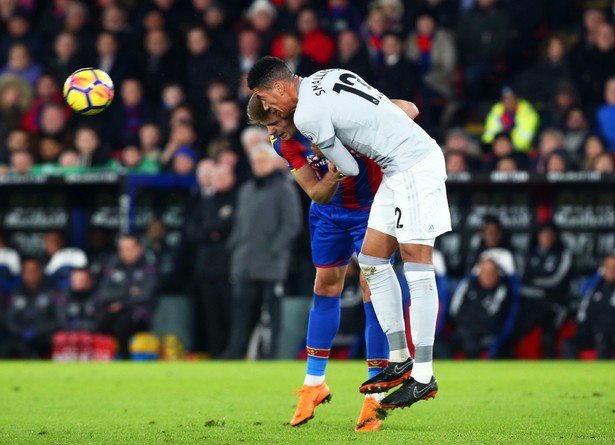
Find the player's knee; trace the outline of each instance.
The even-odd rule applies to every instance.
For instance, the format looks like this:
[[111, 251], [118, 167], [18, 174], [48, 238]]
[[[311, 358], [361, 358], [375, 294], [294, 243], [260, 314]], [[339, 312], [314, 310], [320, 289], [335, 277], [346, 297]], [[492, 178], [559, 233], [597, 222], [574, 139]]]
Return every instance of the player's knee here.
[[322, 280], [316, 279], [314, 285], [314, 291], [317, 295], [326, 296], [333, 296], [340, 295], [343, 289], [343, 282], [329, 282]]
[[360, 253], [358, 256], [358, 260], [359, 266], [364, 275], [366, 280], [369, 282], [376, 276], [391, 267], [389, 259], [374, 257]]

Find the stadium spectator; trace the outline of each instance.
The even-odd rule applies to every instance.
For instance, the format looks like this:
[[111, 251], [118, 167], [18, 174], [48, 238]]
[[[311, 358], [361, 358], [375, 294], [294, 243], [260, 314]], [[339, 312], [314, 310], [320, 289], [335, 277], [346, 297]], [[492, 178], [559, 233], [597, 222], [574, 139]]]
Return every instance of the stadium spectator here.
[[387, 32], [382, 37], [382, 43], [383, 63], [376, 68], [376, 81], [375, 85], [377, 89], [388, 97], [410, 101], [417, 101], [417, 97], [422, 87], [421, 73], [419, 65], [406, 58], [402, 39], [399, 35], [391, 32]]
[[455, 31], [457, 42], [459, 58], [463, 72], [465, 98], [471, 105], [478, 98], [490, 98], [494, 82], [498, 85], [508, 68], [505, 63], [510, 34], [510, 20], [508, 14], [499, 7], [498, 0], [477, 0], [472, 8], [461, 12]]
[[[19, 126], [31, 134], [37, 134], [40, 129], [40, 116], [43, 105], [47, 103], [53, 103], [63, 106], [65, 105], [63, 99], [60, 84], [56, 81], [54, 77], [49, 74], [42, 74], [37, 81], [35, 89], [35, 95], [31, 105], [23, 115]], [[70, 110], [65, 106], [65, 113], [68, 119], [70, 116]]]
[[573, 79], [580, 92], [584, 105], [592, 112], [598, 107], [603, 100], [604, 94], [604, 86], [606, 81], [615, 71], [615, 31], [612, 24], [605, 21], [600, 21], [595, 27], [590, 47], [584, 46], [580, 47], [572, 64], [573, 70]]
[[381, 65], [384, 61], [384, 55], [382, 51], [382, 42], [384, 34], [389, 30], [389, 24], [382, 8], [375, 5], [371, 5], [366, 17], [365, 17], [360, 30], [362, 39], [365, 43], [372, 66], [377, 67]]
[[446, 170], [447, 174], [453, 174], [467, 173], [469, 172], [467, 156], [462, 152], [457, 151], [453, 151], [446, 154]]
[[615, 172], [615, 161], [612, 154], [608, 153], [603, 153], [598, 155], [593, 159], [592, 166], [592, 171], [597, 172], [604, 174], [611, 174]]
[[4, 140], [12, 130], [17, 129], [24, 112], [31, 106], [33, 91], [32, 87], [24, 80], [15, 74], [10, 74], [0, 77], [0, 139]]
[[61, 230], [49, 230], [44, 233], [43, 238], [43, 246], [44, 272], [46, 276], [50, 278], [58, 289], [63, 290], [68, 289], [70, 282], [70, 274], [73, 269], [78, 268], [85, 268], [88, 264], [88, 260], [85, 252], [81, 249], [74, 247], [67, 246], [65, 235]]
[[145, 160], [148, 159], [159, 164], [162, 152], [162, 139], [159, 126], [151, 122], [147, 122], [140, 126], [138, 136], [139, 144], [139, 148]]
[[576, 315], [576, 331], [573, 338], [564, 343], [564, 357], [570, 359], [579, 358], [579, 352], [584, 349], [595, 349], [597, 358], [602, 359], [608, 359], [613, 358], [613, 351], [615, 347], [615, 325], [613, 321], [615, 317], [615, 256], [609, 255], [604, 257], [601, 267], [595, 274], [584, 281], [581, 291], [581, 302]]
[[46, 71], [51, 74], [59, 84], [63, 84], [71, 73], [84, 66], [84, 58], [80, 50], [76, 36], [68, 31], [62, 31], [55, 37], [51, 53], [46, 62]]
[[485, 121], [485, 128], [482, 137], [483, 144], [491, 144], [494, 140], [496, 135], [503, 132], [510, 133], [511, 138], [516, 150], [523, 152], [529, 152], [532, 148], [533, 141], [539, 128], [540, 119], [538, 114], [531, 103], [525, 99], [518, 97], [517, 92], [510, 86], [504, 86], [501, 91], [501, 99], [492, 106], [487, 115]]
[[22, 278], [23, 282], [14, 292], [9, 299], [5, 315], [5, 323], [8, 337], [2, 346], [1, 357], [6, 358], [20, 358], [25, 359], [48, 358], [51, 352], [52, 334], [63, 326], [64, 322], [60, 304], [61, 300], [61, 295], [56, 287], [50, 281], [45, 279], [41, 263], [35, 258], [26, 257], [22, 259]]
[[422, 75], [423, 86], [422, 90], [423, 102], [421, 109], [421, 114], [432, 129], [446, 126], [451, 119], [456, 106], [453, 100], [455, 99], [454, 82], [456, 74], [457, 60], [457, 50], [453, 36], [451, 32], [438, 26], [433, 16], [426, 14], [420, 14], [415, 20], [415, 29], [407, 38], [405, 44], [405, 53], [408, 58], [419, 65]]
[[249, 125], [242, 132], [240, 138], [242, 148], [245, 154], [249, 157], [251, 153], [252, 149], [261, 144], [270, 142], [270, 137], [265, 129], [261, 127], [253, 125]]
[[[106, 72], [111, 78], [117, 87], [121, 86], [125, 80], [133, 76], [133, 62], [126, 53], [121, 51], [117, 36], [111, 32], [103, 31], [96, 36], [96, 49], [94, 59], [89, 61], [90, 64]], [[142, 83], [148, 79], [141, 79]]]
[[237, 47], [236, 51], [237, 55], [236, 59], [231, 63], [234, 79], [233, 84], [235, 88], [239, 87], [241, 76], [249, 71], [249, 70], [258, 58], [262, 56], [261, 39], [259, 34], [253, 29], [248, 27], [240, 30], [237, 39]]
[[15, 43], [25, 43], [30, 50], [32, 55], [35, 59], [40, 60], [41, 48], [41, 41], [39, 33], [32, 25], [31, 21], [27, 14], [23, 10], [17, 9], [7, 18], [3, 34], [0, 38], [0, 63], [4, 63], [7, 58], [10, 46]]
[[561, 130], [553, 128], [547, 128], [541, 132], [538, 138], [538, 144], [536, 154], [531, 161], [530, 170], [534, 172], [542, 174], [547, 172], [547, 166], [549, 159], [553, 153], [559, 153], [567, 159], [570, 159], [570, 155], [564, 146], [564, 136]]
[[9, 172], [7, 173], [17, 175], [26, 175], [30, 173], [34, 165], [34, 158], [31, 152], [27, 150], [17, 150], [10, 153]]
[[302, 9], [308, 7], [310, 2], [309, 0], [282, 0], [280, 5], [277, 6], [278, 12], [276, 25], [282, 30], [286, 31], [296, 29], [297, 19]]
[[167, 33], [161, 29], [154, 29], [145, 34], [143, 45], [143, 50], [139, 53], [136, 71], [136, 76], [143, 81], [143, 87], [144, 97], [150, 102], [154, 103], [159, 102], [164, 85], [176, 82], [180, 80], [180, 74], [181, 60], [178, 53], [173, 47], [173, 43]]
[[93, 126], [82, 126], [75, 131], [74, 146], [79, 155], [80, 163], [81, 166], [89, 168], [100, 168], [109, 166], [110, 156], [107, 148], [100, 139], [98, 131]]
[[302, 41], [301, 36], [298, 32], [286, 31], [281, 34], [281, 57], [288, 65], [292, 72], [300, 76], [310, 75], [319, 69], [315, 61], [305, 54]]
[[444, 357], [453, 358], [457, 352], [461, 352], [465, 358], [473, 359], [481, 357], [484, 351], [488, 351], [505, 332], [515, 298], [513, 286], [510, 280], [500, 268], [496, 261], [490, 258], [485, 258], [478, 263], [477, 270], [460, 282], [453, 295], [450, 306], [449, 319], [453, 326], [451, 336], [440, 339], [439, 344], [440, 354]]
[[119, 86], [119, 94], [117, 94], [109, 109], [105, 111], [104, 118], [102, 125], [102, 134], [104, 142], [110, 145], [114, 151], [129, 143], [134, 143], [137, 139], [140, 126], [145, 122], [153, 121], [156, 117], [155, 108], [143, 95], [143, 86], [142, 81], [136, 78], [126, 78]]
[[568, 112], [565, 119], [564, 134], [564, 146], [577, 165], [581, 165], [581, 160], [583, 156], [583, 145], [591, 133], [588, 117], [583, 109], [578, 106], [573, 106]]
[[31, 139], [29, 135], [24, 131], [20, 129], [11, 130], [3, 144], [2, 150], [1, 148], [0, 153], [0, 163], [9, 163], [10, 155], [12, 152], [22, 150], [30, 151], [32, 148]]
[[30, 48], [24, 42], [17, 42], [10, 46], [9, 50], [7, 63], [0, 70], [0, 77], [1, 77], [11, 74], [18, 76], [33, 86], [35, 85], [38, 78], [43, 73], [43, 67], [37, 61], [32, 58]]
[[171, 166], [172, 160], [175, 153], [180, 147], [187, 147], [193, 150], [196, 149], [196, 140], [197, 136], [194, 126], [189, 122], [182, 121], [172, 124], [170, 135], [160, 157], [160, 163], [163, 168], [168, 170]]
[[194, 344], [197, 351], [209, 352], [212, 358], [218, 358], [225, 348], [230, 334], [230, 318], [232, 299], [231, 285], [229, 273], [229, 253], [225, 247], [230, 235], [236, 210], [236, 197], [235, 178], [231, 168], [221, 164], [214, 165], [210, 160], [201, 160], [197, 168], [198, 191], [187, 202], [183, 230], [182, 257], [191, 259], [189, 263], [191, 288], [194, 294]]
[[156, 161], [144, 156], [138, 146], [134, 145], [128, 145], [123, 147], [120, 153], [119, 164], [112, 161], [113, 165], [113, 168], [122, 173], [130, 173], [153, 174], [160, 172], [160, 165]]
[[513, 160], [519, 170], [527, 170], [530, 164], [530, 159], [526, 153], [518, 151], [515, 147], [509, 133], [503, 132], [496, 135], [495, 136], [490, 148], [489, 152], [485, 154], [483, 160], [484, 170], [489, 171], [496, 170], [499, 162], [505, 158]]
[[186, 32], [186, 46], [188, 55], [185, 64], [185, 80], [187, 95], [195, 106], [201, 106], [205, 101], [205, 93], [208, 85], [213, 78], [222, 77], [226, 76], [228, 71], [226, 59], [212, 46], [211, 40], [206, 30], [202, 27], [195, 27]]
[[564, 81], [556, 85], [553, 89], [553, 93], [550, 100], [541, 111], [541, 128], [547, 128], [552, 127], [562, 129], [565, 125], [566, 116], [572, 108], [581, 106], [581, 102], [577, 88], [573, 83]]
[[295, 187], [277, 167], [277, 155], [268, 144], [253, 149], [250, 157], [254, 178], [243, 184], [239, 191], [233, 228], [228, 243], [231, 254], [231, 277], [233, 281], [233, 301], [231, 319], [231, 335], [228, 346], [220, 358], [241, 359], [247, 354], [248, 339], [259, 321], [261, 333], [261, 344], [258, 356], [264, 358], [276, 358], [281, 313], [280, 308], [284, 282], [288, 275], [289, 260], [294, 241], [301, 229], [301, 211], [299, 194]]
[[594, 168], [595, 161], [598, 157], [606, 152], [606, 147], [604, 142], [599, 136], [592, 134], [587, 137], [583, 144], [581, 154], [581, 159], [580, 166], [582, 171], [592, 171]]
[[228, 21], [229, 15], [226, 6], [221, 2], [215, 1], [206, 7], [202, 19], [204, 25], [209, 34], [212, 39], [214, 47], [225, 54], [231, 54], [235, 48], [236, 34]]
[[498, 159], [495, 167], [494, 171], [508, 173], [517, 172], [521, 170], [516, 159], [510, 156], [506, 156]]
[[89, 7], [85, 2], [77, 1], [68, 1], [66, 7], [66, 9], [62, 15], [62, 29], [75, 35], [79, 43], [81, 54], [88, 55], [94, 53], [96, 44], [95, 37], [94, 28], [90, 19], [90, 12]]
[[110, 258], [104, 268], [103, 275], [96, 289], [94, 298], [97, 306], [97, 315], [99, 319], [99, 331], [110, 334], [117, 338], [119, 345], [119, 357], [123, 359], [129, 358], [129, 340], [135, 333], [149, 330], [157, 296], [156, 292], [158, 281], [158, 270], [153, 256], [146, 254], [143, 246], [136, 236], [128, 234], [120, 237], [117, 244], [117, 254]]
[[524, 337], [537, 327], [541, 329], [541, 341], [542, 353], [545, 358], [556, 358], [557, 354], [556, 345], [557, 337], [565, 319], [571, 302], [569, 291], [573, 259], [571, 250], [567, 248], [562, 240], [559, 229], [553, 222], [549, 221], [539, 225], [533, 234], [529, 249], [525, 256], [520, 274], [521, 278], [521, 297], [519, 313], [511, 339], [513, 345]]
[[95, 332], [97, 329], [97, 319], [96, 306], [93, 298], [94, 286], [94, 282], [90, 272], [87, 268], [75, 268], [70, 273], [70, 283], [61, 306], [64, 313], [63, 318], [65, 323], [62, 327], [63, 330], [70, 331], [80, 331]]
[[194, 173], [198, 159], [197, 153], [189, 146], [180, 146], [174, 153], [172, 159], [170, 171], [168, 172], [180, 175], [189, 175]]
[[276, 24], [277, 14], [277, 9], [273, 6], [269, 0], [254, 0], [250, 5], [245, 12], [245, 16], [248, 26], [255, 30], [259, 34], [262, 44], [261, 48], [263, 53], [269, 54], [272, 48], [273, 42], [278, 32]]
[[521, 94], [534, 105], [540, 113], [546, 109], [555, 93], [557, 86], [565, 82], [569, 82], [571, 78], [571, 69], [565, 43], [564, 37], [560, 35], [552, 35], [546, 41], [544, 53], [539, 61], [523, 71], [516, 76], [516, 83]]
[[473, 172], [479, 172], [483, 167], [481, 157], [481, 151], [479, 146], [467, 132], [462, 128], [458, 127], [454, 127], [446, 132], [442, 148], [446, 156], [450, 154], [458, 153], [463, 155], [467, 164], [468, 171]]
[[[350, 0], [327, 0], [326, 4], [320, 11], [319, 18], [319, 22], [323, 30], [330, 36], [337, 36], [346, 31], [350, 31], [355, 35], [360, 32], [362, 17], [359, 7]], [[357, 71], [350, 70], [359, 73]]]
[[181, 113], [188, 109], [190, 114], [189, 121], [194, 124], [193, 108], [187, 103], [186, 93], [183, 85], [179, 82], [175, 83], [173, 82], [164, 85], [162, 89], [157, 114], [152, 122], [157, 125], [162, 140], [169, 138], [172, 116], [177, 112]]
[[598, 132], [604, 140], [606, 142], [608, 151], [615, 154], [615, 130], [614, 126], [615, 120], [615, 75], [607, 80], [604, 86], [604, 104], [597, 110], [595, 119]]
[[335, 55], [335, 40], [319, 27], [318, 16], [316, 10], [309, 7], [301, 9], [297, 17], [296, 28], [302, 37], [302, 44], [303, 54], [316, 62], [320, 68], [325, 68], [329, 67]]
[[505, 262], [513, 265], [511, 271], [518, 270], [515, 266], [516, 260], [510, 241], [510, 235], [497, 216], [486, 214], [483, 219], [483, 223], [481, 232], [471, 238], [466, 257], [465, 270], [468, 274], [478, 262], [482, 254], [488, 250], [496, 250], [500, 252], [503, 257], [506, 257]]
[[362, 78], [369, 83], [374, 82], [374, 71], [368, 54], [365, 45], [357, 31], [349, 29], [339, 33], [337, 37], [337, 46], [336, 57], [331, 65], [337, 68], [346, 69], [356, 73]]

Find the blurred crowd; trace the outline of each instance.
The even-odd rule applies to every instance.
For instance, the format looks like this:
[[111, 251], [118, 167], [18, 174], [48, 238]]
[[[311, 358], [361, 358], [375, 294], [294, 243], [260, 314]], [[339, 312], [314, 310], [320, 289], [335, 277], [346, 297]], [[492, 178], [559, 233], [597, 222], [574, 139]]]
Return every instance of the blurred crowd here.
[[[199, 185], [187, 208], [181, 243], [171, 246], [164, 241], [165, 224], [153, 220], [143, 238], [125, 234], [102, 250], [92, 246], [80, 253], [59, 241], [40, 258], [13, 255], [6, 239], [0, 245], [8, 277], [19, 276], [3, 293], [1, 336], [4, 356], [36, 356], [48, 352], [51, 333], [59, 329], [97, 330], [119, 338], [120, 354], [127, 357], [129, 336], [150, 326], [158, 296], [186, 292], [196, 296], [192, 317], [208, 322], [195, 324], [190, 346], [224, 359], [245, 355], [249, 333], [256, 324], [264, 331], [261, 355], [273, 354], [279, 326], [279, 302], [293, 244], [301, 234], [301, 203], [281, 161], [265, 148], [270, 143], [266, 130], [247, 124], [245, 106], [250, 96], [245, 74], [260, 56], [273, 55], [284, 59], [295, 73], [303, 77], [323, 68], [344, 68], [355, 71], [389, 97], [413, 101], [421, 111], [417, 121], [443, 146], [449, 175], [491, 171], [544, 173], [575, 171], [613, 172], [615, 168], [615, 33], [612, 2], [601, 0], [188, 0], [0, 0], [0, 175], [55, 174], [106, 171], [126, 173], [195, 175]], [[464, 314], [462, 303], [487, 295], [492, 303], [477, 306], [492, 317], [501, 308], [534, 314], [540, 321], [513, 329], [504, 314], [495, 327], [498, 333], [507, 325], [509, 340], [521, 338], [538, 323], [551, 339], [562, 326], [560, 307], [568, 307], [567, 302], [540, 299], [549, 294], [562, 296], [561, 287], [547, 293], [528, 289], [551, 281], [531, 276], [548, 249], [536, 247], [535, 257], [512, 271], [487, 262], [481, 277], [478, 256], [467, 266], [463, 290], [473, 297], [456, 296], [450, 301], [451, 320]], [[109, 109], [96, 116], [79, 116], [68, 109], [62, 99], [62, 84], [72, 72], [87, 65], [105, 70], [115, 82], [115, 98]], [[494, 271], [520, 279], [519, 304], [500, 306], [495, 286]], [[603, 302], [613, 300], [608, 259], [597, 274]], [[469, 333], [450, 333], [440, 350], [446, 356], [462, 346]], [[51, 267], [56, 250], [63, 250], [67, 269]], [[263, 196], [277, 204], [264, 212], [253, 206]], [[259, 229], [269, 244], [254, 245]], [[486, 348], [473, 346], [465, 352], [472, 357]], [[554, 343], [549, 339], [544, 350], [551, 357]], [[552, 261], [546, 276], [560, 263]], [[240, 295], [250, 303], [236, 304]], [[233, 311], [249, 305], [244, 314]]]
[[[538, 172], [587, 170], [613, 172], [615, 97], [615, 39], [611, 3], [605, 0], [236, 0], [223, 2], [212, 0], [83, 0], [4, 0], [0, 12], [0, 174], [84, 172], [94, 169], [124, 172], [193, 174], [198, 160], [206, 158], [231, 164], [240, 184], [250, 176], [247, 160], [249, 147], [242, 136], [247, 126], [244, 109], [250, 94], [245, 82], [246, 72], [261, 55], [274, 55], [284, 59], [296, 74], [306, 76], [322, 68], [340, 67], [355, 71], [390, 97], [414, 101], [420, 110], [419, 122], [446, 150], [449, 173], [502, 170]], [[117, 95], [109, 110], [96, 117], [80, 117], [67, 109], [62, 100], [62, 84], [74, 70], [91, 65], [110, 73]]]

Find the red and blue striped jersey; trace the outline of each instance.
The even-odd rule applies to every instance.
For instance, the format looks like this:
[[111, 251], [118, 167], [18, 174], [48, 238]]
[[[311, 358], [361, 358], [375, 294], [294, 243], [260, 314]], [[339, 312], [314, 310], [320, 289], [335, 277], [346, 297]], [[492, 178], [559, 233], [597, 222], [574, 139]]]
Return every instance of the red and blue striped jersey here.
[[[353, 154], [359, 166], [359, 174], [355, 176], [350, 176], [341, 183], [330, 204], [350, 209], [369, 209], [382, 179], [382, 170], [374, 161], [366, 157]], [[290, 139], [286, 141], [272, 135], [271, 143], [278, 154], [287, 162], [289, 170], [294, 172], [308, 163], [321, 179], [328, 171], [328, 163], [326, 158], [320, 158], [312, 151], [310, 140], [298, 132]]]

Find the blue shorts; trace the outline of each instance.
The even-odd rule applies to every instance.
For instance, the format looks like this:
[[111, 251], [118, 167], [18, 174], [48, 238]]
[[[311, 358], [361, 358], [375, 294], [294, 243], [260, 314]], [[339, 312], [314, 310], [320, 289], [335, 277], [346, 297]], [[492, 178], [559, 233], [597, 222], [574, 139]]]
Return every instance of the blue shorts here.
[[367, 224], [370, 210], [356, 210], [330, 205], [320, 205], [312, 202], [309, 215], [309, 223], [311, 239], [312, 259], [314, 265], [321, 268], [334, 267], [348, 264], [354, 252], [360, 252], [363, 241], [367, 228]]

